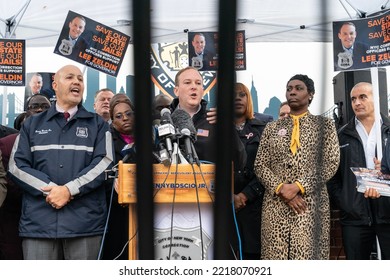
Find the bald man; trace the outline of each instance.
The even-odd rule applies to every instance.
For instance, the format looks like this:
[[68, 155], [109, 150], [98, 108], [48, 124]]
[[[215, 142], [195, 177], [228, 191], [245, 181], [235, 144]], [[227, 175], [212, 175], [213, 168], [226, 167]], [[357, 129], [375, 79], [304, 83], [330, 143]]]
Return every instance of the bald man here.
[[30, 117], [26, 120], [14, 145], [9, 164], [9, 172], [12, 179], [19, 185], [23, 192], [23, 207], [19, 227], [19, 234], [23, 239], [23, 252], [24, 258], [30, 260], [83, 259], [97, 259], [104, 229], [107, 212], [104, 183], [104, 171], [111, 166], [113, 159], [112, 142], [108, 123], [96, 114], [87, 111], [81, 104], [84, 91], [84, 76], [78, 67], [69, 64], [59, 69], [55, 75], [53, 85], [56, 96], [56, 102], [48, 110]]
[[366, 167], [372, 169], [381, 169], [381, 161], [377, 159], [377, 142], [382, 140], [383, 144], [382, 149], [385, 156], [385, 143], [390, 141], [390, 119], [381, 114], [380, 127], [381, 135], [376, 135], [376, 128], [374, 102], [372, 84], [365, 82], [355, 84], [350, 93], [351, 103], [355, 116], [346, 124], [338, 130], [340, 149], [340, 165], [337, 173], [328, 183], [328, 189], [332, 200], [341, 212], [340, 219], [344, 249], [347, 260], [369, 260], [377, 237], [380, 245], [382, 259], [390, 260], [390, 197], [380, 196], [375, 189], [369, 188], [363, 193], [358, 192], [356, 177], [350, 169], [352, 167]]

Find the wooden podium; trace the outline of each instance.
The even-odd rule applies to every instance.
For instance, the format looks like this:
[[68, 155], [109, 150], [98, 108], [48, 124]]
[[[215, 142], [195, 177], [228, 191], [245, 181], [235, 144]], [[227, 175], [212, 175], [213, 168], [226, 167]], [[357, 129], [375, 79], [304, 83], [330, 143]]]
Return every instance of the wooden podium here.
[[[194, 164], [194, 171], [190, 164], [171, 165], [170, 168], [160, 164], [153, 164], [154, 198], [154, 203], [172, 203], [174, 192], [175, 194], [174, 203], [212, 203], [214, 200], [214, 191], [215, 165], [211, 164], [201, 164], [200, 167]], [[137, 225], [136, 208], [137, 198], [135, 178], [136, 172], [136, 165], [124, 163], [121, 160], [118, 165], [118, 202], [121, 204], [128, 204], [129, 210], [129, 259], [133, 260], [137, 259]]]

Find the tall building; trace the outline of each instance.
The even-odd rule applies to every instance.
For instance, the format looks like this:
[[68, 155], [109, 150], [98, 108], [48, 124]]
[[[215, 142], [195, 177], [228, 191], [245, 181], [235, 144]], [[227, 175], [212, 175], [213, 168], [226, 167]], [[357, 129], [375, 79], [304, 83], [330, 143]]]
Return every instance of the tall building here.
[[257, 91], [254, 85], [253, 75], [252, 77], [252, 83], [251, 90], [250, 90], [253, 103], [253, 106], [254, 112], [259, 112], [258, 103], [258, 98]]

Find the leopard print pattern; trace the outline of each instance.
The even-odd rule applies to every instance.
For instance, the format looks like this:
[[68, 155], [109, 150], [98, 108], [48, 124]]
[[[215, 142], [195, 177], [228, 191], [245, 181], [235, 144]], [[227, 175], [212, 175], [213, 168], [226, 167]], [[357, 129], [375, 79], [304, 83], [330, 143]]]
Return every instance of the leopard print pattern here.
[[[278, 259], [282, 260], [291, 259], [303, 259], [307, 260], [316, 259], [329, 259], [330, 209], [326, 183], [336, 172], [339, 164], [340, 153], [336, 130], [333, 121], [325, 117], [312, 115], [309, 113], [300, 119], [300, 146], [294, 156], [290, 150], [290, 146], [293, 123], [291, 118], [282, 119], [269, 123], [264, 130], [257, 154], [254, 168], [257, 176], [265, 187], [262, 214], [261, 240], [262, 246], [262, 259]], [[299, 181], [305, 190], [303, 197], [309, 209], [306, 213], [298, 215], [284, 202], [275, 193], [277, 186], [282, 183], [291, 183]]]

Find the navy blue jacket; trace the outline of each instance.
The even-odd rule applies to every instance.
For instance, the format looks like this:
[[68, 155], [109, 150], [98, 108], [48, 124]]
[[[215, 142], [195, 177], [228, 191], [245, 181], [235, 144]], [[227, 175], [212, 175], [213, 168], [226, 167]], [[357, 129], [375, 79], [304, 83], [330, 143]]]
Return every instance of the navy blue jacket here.
[[[84, 107], [80, 105], [76, 114], [72, 119], [66, 122], [62, 114], [58, 113], [54, 104], [49, 110], [32, 116], [26, 120], [15, 142], [9, 163], [9, 173], [12, 179], [21, 187], [23, 194], [22, 214], [19, 229], [20, 236], [36, 238], [65, 238], [98, 235], [103, 233], [107, 211], [105, 191], [103, 184], [105, 178], [104, 171], [111, 166], [113, 159], [112, 139], [108, 124], [97, 114], [86, 111]], [[67, 205], [58, 210], [50, 206], [45, 200], [45, 195], [41, 190], [42, 186], [66, 185], [73, 198]]]

